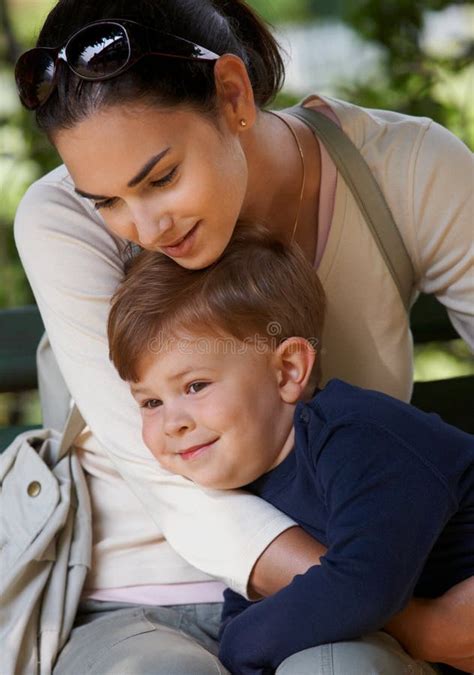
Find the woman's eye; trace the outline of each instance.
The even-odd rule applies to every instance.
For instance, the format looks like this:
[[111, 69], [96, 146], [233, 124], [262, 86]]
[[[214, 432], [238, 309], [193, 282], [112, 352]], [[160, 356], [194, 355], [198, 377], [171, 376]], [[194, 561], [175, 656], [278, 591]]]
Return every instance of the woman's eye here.
[[160, 179], [155, 181], [152, 181], [151, 184], [152, 187], [164, 187], [172, 181], [176, 174], [178, 167], [174, 167], [167, 175]]
[[146, 400], [141, 403], [141, 407], [148, 410], [157, 408], [157, 407], [161, 406], [162, 402], [158, 399], [150, 399]]
[[94, 208], [97, 210], [105, 209], [109, 209], [113, 207], [117, 203], [117, 199], [115, 198], [111, 198], [106, 200], [98, 201], [94, 202]]
[[198, 393], [207, 386], [209, 385], [209, 382], [205, 382], [197, 381], [199, 382], [194, 382], [189, 385], [187, 389], [188, 389], [188, 392], [194, 394]]
[[[153, 187], [162, 188], [171, 183], [177, 173], [178, 167], [174, 167], [167, 175], [160, 179], [152, 182], [149, 184]], [[93, 203], [95, 209], [98, 210], [111, 209], [117, 204], [118, 200], [116, 197], [108, 199], [97, 201]]]

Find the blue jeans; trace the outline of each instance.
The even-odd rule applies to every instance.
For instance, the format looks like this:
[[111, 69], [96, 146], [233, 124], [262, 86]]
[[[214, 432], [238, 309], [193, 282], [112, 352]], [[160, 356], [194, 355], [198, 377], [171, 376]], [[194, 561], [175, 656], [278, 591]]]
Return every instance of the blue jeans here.
[[[77, 619], [69, 640], [59, 657], [52, 675], [230, 675], [217, 658], [218, 648], [217, 638], [222, 604], [216, 603], [165, 607], [89, 601], [80, 606]], [[394, 639], [384, 633], [375, 633], [358, 640], [322, 646], [306, 650], [287, 658], [276, 671], [277, 675], [434, 675], [437, 671], [427, 664], [412, 660]]]

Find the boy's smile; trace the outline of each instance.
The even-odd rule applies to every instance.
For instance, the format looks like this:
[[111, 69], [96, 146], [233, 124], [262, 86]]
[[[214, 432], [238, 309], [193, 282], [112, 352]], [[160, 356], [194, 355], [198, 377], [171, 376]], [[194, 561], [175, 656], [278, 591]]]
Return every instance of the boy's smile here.
[[293, 407], [284, 402], [279, 394], [278, 371], [273, 365], [273, 351], [257, 349], [253, 344], [243, 343], [231, 337], [195, 337], [182, 335], [167, 339], [142, 359], [140, 370], [140, 380], [131, 386], [132, 392], [141, 409], [143, 439], [155, 457], [165, 469], [182, 475], [205, 487], [223, 489], [238, 488], [251, 482], [280, 462], [291, 451], [293, 443]]

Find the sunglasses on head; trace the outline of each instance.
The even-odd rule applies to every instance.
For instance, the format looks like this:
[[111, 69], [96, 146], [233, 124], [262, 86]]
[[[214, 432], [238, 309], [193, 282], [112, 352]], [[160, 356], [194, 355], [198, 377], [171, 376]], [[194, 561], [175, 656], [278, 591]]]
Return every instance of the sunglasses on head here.
[[25, 52], [18, 60], [15, 71], [15, 77], [20, 99], [26, 108], [33, 110], [44, 104], [55, 88], [59, 60], [64, 61], [72, 72], [83, 80], [100, 81], [115, 77], [131, 67], [144, 56], [152, 55], [201, 61], [216, 61], [219, 55], [199, 45], [182, 38], [153, 29], [129, 20], [112, 19], [96, 21], [84, 27], [72, 35], [63, 46], [54, 48], [38, 47]]

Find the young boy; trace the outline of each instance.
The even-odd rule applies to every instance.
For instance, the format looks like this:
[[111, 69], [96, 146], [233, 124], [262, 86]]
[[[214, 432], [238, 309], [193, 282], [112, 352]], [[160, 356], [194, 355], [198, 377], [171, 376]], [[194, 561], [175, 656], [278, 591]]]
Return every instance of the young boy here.
[[248, 603], [227, 591], [220, 657], [232, 673], [261, 674], [274, 670], [288, 656], [312, 646], [356, 638], [379, 629], [413, 596], [435, 597], [474, 573], [474, 438], [444, 423], [437, 415], [427, 414], [390, 397], [333, 380], [313, 396], [320, 374], [318, 354], [324, 313], [324, 294], [315, 272], [298, 249], [285, 247], [260, 228], [238, 227], [222, 258], [205, 270], [186, 270], [163, 255], [147, 252], [137, 257], [114, 298], [109, 319], [110, 355], [121, 377], [128, 382], [142, 412], [143, 439], [162, 466], [207, 488], [230, 489], [244, 487], [284, 511], [329, 549], [316, 566], [294, 579], [290, 585], [262, 602]]

